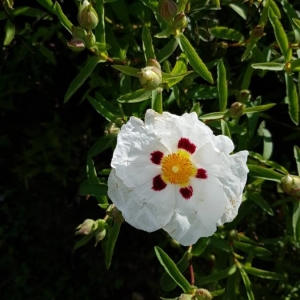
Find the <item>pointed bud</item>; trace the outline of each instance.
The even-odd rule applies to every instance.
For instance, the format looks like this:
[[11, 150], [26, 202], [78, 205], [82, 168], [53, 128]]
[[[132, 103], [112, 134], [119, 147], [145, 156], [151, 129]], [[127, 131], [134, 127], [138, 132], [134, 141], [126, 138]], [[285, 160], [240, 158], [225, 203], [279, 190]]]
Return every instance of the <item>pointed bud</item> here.
[[98, 25], [99, 19], [97, 14], [95, 10], [92, 6], [92, 5], [88, 0], [84, 0], [82, 4], [80, 4], [79, 9], [78, 16], [78, 20], [81, 26], [86, 29], [88, 30], [92, 30]]
[[165, 21], [167, 22], [173, 19], [175, 16], [177, 12], [177, 6], [175, 2], [171, 0], [159, 0], [158, 7], [158, 13], [161, 18]]
[[120, 212], [114, 204], [110, 205], [106, 211], [107, 215], [112, 218], [113, 218], [114, 222], [121, 223], [125, 222], [124, 221], [124, 219], [121, 212]]
[[300, 178], [299, 176], [291, 175], [288, 174], [281, 179], [281, 189], [289, 195], [294, 196], [298, 199], [300, 200]]
[[196, 299], [199, 300], [209, 300], [213, 298], [209, 291], [205, 289], [200, 288], [200, 289], [197, 290], [195, 296]]
[[100, 228], [96, 230], [95, 235], [95, 245], [96, 247], [98, 243], [105, 238], [106, 234], [106, 229], [104, 228], [105, 229], [100, 229]]
[[193, 296], [189, 294], [180, 294], [182, 295], [178, 298], [176, 299], [181, 300], [192, 300], [193, 298]]
[[93, 32], [90, 31], [88, 35], [87, 35], [85, 40], [86, 44], [86, 47], [89, 48], [93, 47], [95, 45], [96, 41], [95, 34], [94, 36]]
[[238, 102], [234, 102], [231, 106], [229, 110], [230, 114], [230, 117], [234, 118], [238, 118], [243, 115], [243, 114], [245, 110], [245, 105], [242, 103]]
[[161, 70], [161, 67], [159, 63], [156, 59], [149, 59], [148, 64], [147, 62], [147, 66], [152, 66], [157, 68], [157, 69]]
[[74, 52], [80, 52], [84, 50], [85, 48], [85, 43], [82, 39], [76, 38], [73, 39], [67, 42], [67, 46]]
[[87, 219], [75, 229], [77, 229], [78, 230], [74, 233], [77, 235], [79, 234], [82, 235], [87, 235], [91, 233], [95, 228], [97, 225], [95, 221], [91, 219]]
[[120, 130], [120, 126], [119, 128], [115, 123], [109, 123], [105, 128], [105, 132], [104, 130], [105, 136], [113, 138], [116, 138]]
[[175, 18], [174, 17], [173, 27], [177, 29], [181, 29], [185, 27], [186, 27], [187, 23], [187, 19], [185, 14], [183, 12], [179, 12], [181, 13], [177, 14]]
[[138, 74], [139, 79], [142, 86], [144, 88], [148, 90], [153, 90], [159, 87], [162, 82], [162, 76], [161, 72], [158, 68], [150, 66], [149, 66], [142, 69], [141, 70]]

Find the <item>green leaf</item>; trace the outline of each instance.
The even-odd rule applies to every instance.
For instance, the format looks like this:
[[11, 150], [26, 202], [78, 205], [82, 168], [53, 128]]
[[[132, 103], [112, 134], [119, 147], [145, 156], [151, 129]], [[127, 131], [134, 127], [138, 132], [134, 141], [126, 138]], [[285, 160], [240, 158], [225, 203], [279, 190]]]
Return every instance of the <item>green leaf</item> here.
[[67, 91], [64, 99], [64, 103], [68, 102], [69, 100], [74, 94], [83, 84], [86, 80], [91, 74], [96, 66], [99, 62], [104, 62], [105, 60], [100, 56], [93, 56], [88, 59], [88, 60], [86, 64], [72, 82], [69, 87]]
[[160, 247], [156, 246], [154, 247], [156, 255], [159, 261], [164, 268], [165, 270], [176, 283], [180, 286], [184, 293], [189, 293], [192, 291], [192, 287], [189, 283], [181, 273], [174, 262]]
[[210, 113], [200, 116], [201, 121], [202, 120], [211, 120], [222, 119], [224, 116], [225, 112], [212, 112], [214, 113]]
[[177, 38], [181, 48], [186, 54], [188, 60], [193, 69], [203, 78], [212, 84], [213, 80], [212, 76], [210, 72], [206, 66], [202, 61], [192, 46], [187, 38], [181, 33], [175, 38]]
[[192, 247], [192, 253], [191, 251], [192, 256], [196, 256], [196, 257], [201, 255], [206, 248], [209, 243], [210, 239], [209, 237], [201, 237]]
[[163, 106], [162, 91], [158, 90], [154, 90], [153, 89], [152, 94], [151, 108], [155, 111], [161, 114], [163, 113]]
[[266, 160], [270, 159], [271, 156], [273, 151], [273, 147], [272, 136], [269, 130], [265, 128], [265, 121], [262, 121], [258, 129], [258, 135], [263, 137], [263, 159]]
[[222, 135], [229, 136], [227, 137], [231, 138], [231, 133], [229, 128], [227, 122], [222, 119], [221, 120], [221, 125]]
[[188, 91], [187, 95], [189, 98], [199, 100], [214, 99], [218, 98], [218, 90], [216, 86], [210, 86], [202, 85], [198, 86], [198, 85], [193, 87]]
[[232, 266], [228, 268], [210, 275], [204, 277], [198, 278], [197, 279], [197, 284], [201, 286], [205, 285], [209, 283], [217, 282], [222, 279], [226, 278], [232, 275], [236, 272], [237, 269], [236, 265], [232, 265]]
[[261, 105], [250, 107], [245, 108], [244, 114], [255, 113], [264, 111], [269, 109], [276, 105], [276, 103], [268, 103], [270, 104]]
[[37, 2], [48, 10], [52, 13], [55, 14], [54, 3], [50, 0], [37, 0]]
[[92, 157], [88, 155], [87, 160], [87, 177], [90, 184], [99, 184], [99, 180], [97, 176], [97, 174]]
[[300, 29], [300, 20], [298, 19], [292, 18], [294, 19], [292, 19], [295, 25]]
[[117, 140], [110, 137], [104, 136], [102, 136], [102, 137], [98, 139], [89, 151], [88, 154], [89, 155], [92, 157], [96, 156], [103, 152], [105, 150], [112, 146], [115, 142]]
[[118, 98], [118, 101], [121, 103], [135, 103], [143, 101], [148, 99], [151, 97], [152, 93], [150, 90], [143, 89], [139, 89], [139, 90], [123, 95]]
[[249, 300], [255, 300], [254, 294], [253, 294], [251, 286], [251, 283], [248, 276], [243, 268], [240, 268], [239, 270], [245, 286], [248, 299]]
[[217, 67], [217, 83], [219, 98], [219, 107], [220, 111], [225, 111], [227, 106], [227, 102], [228, 92], [226, 76], [226, 70], [222, 60], [223, 59], [219, 60]]
[[107, 186], [108, 185], [99, 183], [100, 184], [91, 183], [87, 183], [89, 184], [82, 185], [80, 188], [80, 192], [79, 190], [80, 195], [89, 195], [97, 197], [106, 196], [107, 194]]
[[168, 26], [166, 29], [159, 33], [154, 36], [154, 37], [159, 38], [167, 38], [172, 34], [174, 29], [172, 28], [174, 27]]
[[59, 3], [56, 1], [54, 5], [54, 6], [56, 13], [57, 16], [62, 25], [72, 34], [72, 30], [73, 24], [71, 23], [63, 12]]
[[106, 44], [106, 40], [105, 23], [105, 10], [104, 1], [102, 0], [97, 0], [95, 4], [95, 9], [97, 13], [99, 20], [98, 24], [95, 29], [95, 33], [96, 41], [101, 43]]
[[264, 200], [264, 199], [259, 193], [255, 192], [247, 192], [247, 196], [260, 207], [261, 207], [263, 211], [264, 211], [268, 214], [272, 216], [274, 215], [274, 213], [272, 209], [268, 203], [268, 202]]
[[155, 54], [153, 46], [153, 44], [150, 32], [147, 26], [144, 26], [142, 32], [143, 49], [145, 58], [146, 63], [147, 61], [148, 63], [150, 59], [156, 59]]
[[255, 63], [250, 66], [255, 69], [267, 70], [276, 71], [281, 71], [283, 70], [285, 65], [284, 63], [270, 62], [265, 62], [263, 63]]
[[300, 244], [300, 201], [296, 200], [294, 200], [293, 204], [294, 204], [293, 208], [292, 225], [293, 229], [294, 237], [295, 240], [298, 245], [299, 248]]
[[296, 161], [298, 174], [300, 177], [300, 148], [298, 146], [294, 146], [294, 156]]
[[284, 275], [273, 272], [268, 271], [255, 268], [248, 266], [244, 266], [244, 270], [249, 274], [266, 279], [275, 280], [286, 280], [285, 276]]
[[294, 19], [298, 19], [298, 17], [297, 13], [291, 4], [286, 0], [281, 0], [281, 3], [286, 14], [293, 29], [295, 37], [295, 40], [298, 44], [300, 41], [300, 28], [295, 24]]
[[213, 247], [217, 247], [215, 248], [221, 249], [221, 250], [231, 254], [233, 251], [232, 247], [231, 246], [228, 241], [226, 241], [218, 236], [216, 235], [215, 235], [210, 238], [210, 245]]
[[[166, 273], [165, 271], [160, 279], [160, 285], [164, 291], [170, 291], [176, 288], [177, 284], [167, 272]], [[191, 256], [192, 255], [188, 252], [190, 251], [186, 251], [183, 256], [176, 265], [179, 271], [182, 273], [188, 268], [189, 264], [189, 260]]]
[[217, 38], [222, 39], [235, 41], [240, 42], [244, 41], [244, 37], [241, 33], [234, 29], [220, 26], [218, 26], [209, 29], [210, 33]]
[[234, 247], [247, 253], [253, 252], [254, 255], [259, 257], [263, 257], [272, 255], [272, 253], [268, 250], [264, 248], [259, 246], [255, 246], [251, 244], [246, 243], [234, 240], [233, 243]]
[[142, 71], [139, 69], [128, 66], [118, 65], [112, 65], [113, 68], [118, 70], [124, 74], [131, 76], [138, 77], [138, 72]]
[[292, 52], [289, 46], [289, 44], [287, 36], [283, 27], [277, 16], [275, 14], [272, 8], [270, 8], [269, 11], [269, 18], [274, 30], [275, 37], [277, 42], [284, 57], [285, 61], [285, 62], [289, 62], [291, 60]]
[[162, 74], [162, 82], [167, 84], [169, 88], [170, 87], [171, 87], [179, 82], [186, 76], [192, 73], [194, 71], [188, 71], [181, 74], [163, 73]]
[[121, 225], [122, 224], [118, 222], [114, 222], [112, 229], [108, 231], [108, 238], [106, 250], [105, 255], [105, 265], [107, 269], [109, 269], [111, 264], [112, 258], [114, 251], [115, 246], [119, 233]]
[[90, 96], [86, 96], [88, 100], [98, 113], [100, 114], [110, 122], [117, 123], [118, 123], [118, 119], [120, 116], [120, 114], [116, 108], [101, 96], [101, 94], [97, 93], [97, 100], [96, 100]]
[[291, 74], [285, 73], [285, 77], [286, 87], [287, 98], [289, 109], [289, 114], [292, 121], [297, 125], [299, 124], [299, 99], [297, 89], [295, 84], [293, 80], [293, 78]]
[[278, 182], [280, 182], [283, 176], [282, 174], [275, 171], [274, 170], [259, 166], [255, 165], [248, 165], [249, 171], [250, 171], [249, 174], [250, 177], [261, 178], [267, 180]]
[[166, 45], [157, 53], [156, 58], [157, 56], [157, 61], [160, 63], [166, 60], [170, 56], [173, 54], [176, 49], [178, 45], [178, 42], [173, 36]]
[[75, 243], [74, 248], [73, 246], [73, 250], [75, 250], [83, 246], [88, 242], [94, 237], [94, 232], [90, 233], [90, 234], [85, 236]]
[[4, 46], [8, 46], [11, 43], [15, 36], [15, 26], [9, 19], [6, 21], [5, 30], [5, 37], [3, 43]]
[[290, 65], [291, 71], [300, 71], [300, 58], [293, 60], [290, 62]]

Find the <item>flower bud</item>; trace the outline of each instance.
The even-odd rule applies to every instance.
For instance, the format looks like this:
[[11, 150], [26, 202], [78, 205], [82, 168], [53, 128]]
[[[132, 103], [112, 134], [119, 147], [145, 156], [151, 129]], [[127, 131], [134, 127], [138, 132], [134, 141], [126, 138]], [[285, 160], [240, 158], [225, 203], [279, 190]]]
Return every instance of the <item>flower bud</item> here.
[[124, 222], [124, 218], [123, 218], [122, 214], [114, 204], [110, 205], [106, 211], [107, 215], [112, 218], [113, 218], [114, 221], [118, 223], [122, 223]]
[[97, 229], [95, 233], [95, 246], [102, 240], [105, 238], [106, 234], [106, 229]]
[[158, 68], [151, 66], [149, 66], [142, 69], [141, 70], [138, 74], [139, 79], [142, 86], [144, 88], [148, 90], [153, 90], [159, 87], [162, 82], [162, 76], [161, 72]]
[[158, 13], [161, 18], [165, 21], [167, 22], [173, 19], [175, 16], [177, 12], [177, 7], [176, 3], [172, 0], [159, 0], [158, 7]]
[[74, 52], [80, 52], [84, 50], [85, 48], [85, 42], [83, 40], [76, 38], [73, 39], [68, 42], [67, 41], [67, 46]]
[[99, 19], [97, 14], [95, 10], [92, 6], [92, 5], [88, 0], [84, 0], [82, 4], [80, 4], [79, 9], [78, 16], [78, 20], [81, 26], [86, 29], [88, 30], [92, 30], [98, 25]]
[[96, 41], [95, 34], [94, 36], [93, 32], [90, 31], [88, 35], [87, 35], [85, 40], [86, 44], [86, 47], [89, 48], [93, 47], [95, 45]]
[[119, 128], [115, 123], [110, 123], [105, 127], [105, 131], [104, 132], [106, 136], [113, 138], [115, 138], [118, 134], [120, 130], [120, 126]]
[[238, 102], [234, 102], [231, 106], [229, 110], [230, 114], [231, 117], [234, 118], [238, 118], [243, 115], [243, 114], [245, 110], [245, 105], [242, 103]]
[[77, 26], [72, 26], [72, 34], [73, 38], [75, 38], [85, 40], [85, 39], [87, 35], [87, 34], [86, 30], [81, 27]]
[[78, 235], [78, 234], [83, 235], [88, 235], [95, 229], [96, 225], [97, 225], [95, 221], [91, 219], [86, 219], [83, 223], [79, 225], [76, 229], [77, 230], [75, 234]]
[[178, 298], [176, 299], [181, 300], [192, 300], [193, 298], [193, 296], [189, 294], [180, 294], [182, 295]]
[[149, 59], [148, 64], [147, 62], [147, 66], [152, 66], [157, 68], [157, 69], [161, 70], [161, 67], [159, 63], [156, 59]]
[[283, 191], [292, 196], [294, 196], [298, 199], [300, 199], [300, 178], [299, 176], [291, 175], [288, 174], [281, 179], [281, 187]]
[[209, 300], [213, 298], [209, 291], [205, 289], [200, 288], [200, 289], [197, 290], [195, 296], [196, 299], [199, 300]]
[[186, 27], [187, 23], [187, 19], [185, 14], [183, 12], [179, 12], [181, 13], [177, 14], [175, 18], [174, 17], [173, 27], [177, 29], [180, 29]]

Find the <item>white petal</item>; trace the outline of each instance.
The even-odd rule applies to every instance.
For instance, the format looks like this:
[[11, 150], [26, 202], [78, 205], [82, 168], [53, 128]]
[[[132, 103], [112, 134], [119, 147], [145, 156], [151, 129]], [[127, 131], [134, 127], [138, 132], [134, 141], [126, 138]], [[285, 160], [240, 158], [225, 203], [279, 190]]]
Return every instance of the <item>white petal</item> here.
[[187, 200], [182, 198], [178, 190], [177, 199], [177, 203], [175, 209], [175, 213], [171, 220], [163, 229], [169, 233], [171, 237], [177, 240], [181, 244], [187, 246], [196, 243], [200, 237], [206, 237], [212, 235], [216, 230], [216, 225], [221, 216], [223, 215], [226, 203], [226, 198], [224, 192], [223, 187], [218, 180], [210, 174], [208, 174], [208, 179], [199, 179], [195, 178], [191, 180], [191, 185], [193, 188], [193, 196]]
[[167, 185], [166, 188], [161, 191], [155, 191], [151, 189], [152, 185], [152, 180], [139, 187], [133, 188], [129, 188], [123, 184], [122, 180], [117, 177], [114, 169], [113, 168], [108, 179], [108, 195], [115, 205], [121, 211], [126, 222], [137, 228], [150, 232], [160, 229], [168, 223], [174, 213], [175, 199], [175, 188], [171, 185]]

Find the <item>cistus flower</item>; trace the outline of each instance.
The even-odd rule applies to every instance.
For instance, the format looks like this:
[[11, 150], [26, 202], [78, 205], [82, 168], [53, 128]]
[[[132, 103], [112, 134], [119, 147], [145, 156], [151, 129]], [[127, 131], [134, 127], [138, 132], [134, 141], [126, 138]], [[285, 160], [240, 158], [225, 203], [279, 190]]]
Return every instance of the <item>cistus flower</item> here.
[[108, 181], [108, 195], [116, 206], [122, 213], [126, 222], [139, 229], [151, 232], [162, 228], [173, 238], [183, 245], [192, 245], [201, 237], [211, 236], [216, 230], [216, 226], [233, 220], [237, 214], [241, 201], [243, 189], [245, 185], [248, 171], [246, 164], [248, 152], [243, 151], [230, 155], [234, 148], [232, 141], [226, 136], [215, 136], [210, 128], [200, 121], [195, 112], [178, 116], [166, 112], [160, 114], [148, 109], [145, 116], [145, 122], [135, 117], [131, 117], [127, 124], [123, 125], [117, 139], [117, 145], [114, 152], [111, 164], [112, 168]]

